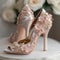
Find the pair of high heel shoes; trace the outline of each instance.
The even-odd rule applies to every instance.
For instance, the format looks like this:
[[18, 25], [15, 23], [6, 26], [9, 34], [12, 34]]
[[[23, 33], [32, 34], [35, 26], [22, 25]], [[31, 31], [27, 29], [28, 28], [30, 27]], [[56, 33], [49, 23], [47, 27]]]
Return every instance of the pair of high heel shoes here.
[[38, 18], [36, 22], [32, 28], [30, 27], [32, 26], [34, 21], [35, 21], [33, 12], [32, 11], [29, 7], [30, 6], [26, 5], [25, 6], [22, 10], [18, 17], [17, 25], [17, 29], [15, 33], [11, 35], [9, 39], [12, 44], [13, 45], [8, 46], [7, 50], [6, 48], [5, 51], [6, 53], [15, 54], [20, 54], [24, 55], [25, 53], [25, 55], [31, 53], [34, 49], [38, 39], [42, 34], [44, 37], [44, 50], [43, 48], [44, 51], [47, 50], [47, 39], [48, 33], [50, 29], [52, 26], [52, 15], [47, 13], [43, 8], [42, 11], [43, 12], [41, 12], [39, 17]]

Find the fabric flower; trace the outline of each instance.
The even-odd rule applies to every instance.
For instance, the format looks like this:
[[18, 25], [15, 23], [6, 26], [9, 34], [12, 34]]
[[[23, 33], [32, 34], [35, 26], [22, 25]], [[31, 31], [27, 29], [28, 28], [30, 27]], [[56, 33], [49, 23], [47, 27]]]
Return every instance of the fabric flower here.
[[24, 0], [24, 4], [28, 4], [31, 8], [34, 12], [35, 11], [41, 8], [45, 2], [45, 0]]
[[9, 8], [8, 8], [4, 9], [4, 10], [2, 14], [3, 19], [8, 22], [14, 23], [15, 22], [16, 14], [13, 9]]
[[20, 12], [22, 9], [24, 5], [24, 0], [18, 0], [16, 4], [15, 3], [15, 8]]
[[56, 14], [60, 15], [60, 0], [47, 0], [48, 3], [52, 5], [53, 12]]

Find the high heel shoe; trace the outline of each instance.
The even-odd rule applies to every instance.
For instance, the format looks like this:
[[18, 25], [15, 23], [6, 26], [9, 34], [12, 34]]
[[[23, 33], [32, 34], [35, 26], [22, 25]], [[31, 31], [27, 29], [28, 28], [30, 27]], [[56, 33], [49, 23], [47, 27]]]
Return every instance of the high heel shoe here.
[[24, 40], [22, 40], [14, 42], [12, 46], [8, 46], [8, 49], [5, 50], [6, 53], [15, 54], [23, 54], [21, 55], [26, 54], [24, 55], [31, 53], [34, 49], [36, 44], [39, 37], [43, 34], [44, 38], [44, 49], [43, 49], [45, 52], [46, 48], [47, 44], [46, 46], [47, 42], [46, 44], [47, 40], [48, 33], [49, 31], [52, 26], [52, 15], [49, 14], [43, 9], [35, 25], [30, 32], [29, 36]]
[[34, 20], [34, 16], [32, 11], [28, 5], [26, 4], [22, 10], [18, 17], [17, 24], [17, 28], [15, 33], [11, 34], [10, 39], [9, 37], [9, 41], [13, 43], [14, 42], [18, 40], [18, 39], [22, 40], [26, 38], [29, 34], [29, 31]]

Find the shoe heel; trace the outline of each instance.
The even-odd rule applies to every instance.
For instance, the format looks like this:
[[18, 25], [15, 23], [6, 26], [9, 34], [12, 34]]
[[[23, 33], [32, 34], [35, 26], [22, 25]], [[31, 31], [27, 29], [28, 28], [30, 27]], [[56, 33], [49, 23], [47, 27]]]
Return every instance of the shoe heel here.
[[43, 47], [43, 51], [47, 51], [47, 40], [48, 34], [45, 33], [43, 36], [44, 36], [44, 40]]

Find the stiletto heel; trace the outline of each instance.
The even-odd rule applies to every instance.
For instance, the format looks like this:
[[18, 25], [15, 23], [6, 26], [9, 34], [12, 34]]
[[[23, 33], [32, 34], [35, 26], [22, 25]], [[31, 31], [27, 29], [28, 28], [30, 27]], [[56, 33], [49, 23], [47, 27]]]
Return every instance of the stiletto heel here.
[[34, 20], [34, 16], [32, 11], [28, 5], [26, 4], [22, 10], [18, 17], [17, 23], [17, 27], [16, 32], [11, 35], [9, 39], [11, 43], [12, 42], [13, 43], [14, 42], [18, 40], [18, 39], [22, 40], [26, 38], [29, 34], [30, 29], [32, 24]]
[[44, 41], [43, 45], [44, 43], [43, 47], [43, 51], [46, 51], [47, 49], [47, 42], [48, 34], [45, 33], [44, 36]]
[[[8, 46], [8, 49], [7, 50], [5, 50], [6, 53], [10, 53], [10, 54], [22, 54], [23, 56], [24, 54], [26, 55], [27, 54], [31, 53], [34, 49], [38, 39], [42, 34], [44, 34], [44, 52], [46, 50], [46, 47], [47, 45], [46, 44], [47, 44], [47, 35], [50, 29], [52, 27], [52, 15], [48, 14], [44, 9], [42, 11], [34, 27], [31, 29], [31, 31], [30, 31], [29, 36], [25, 39], [24, 40], [20, 40], [13, 43], [13, 45], [12, 46]], [[44, 33], [45, 33], [45, 34]]]

